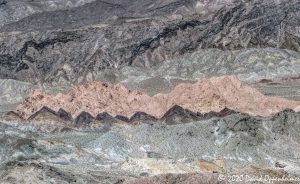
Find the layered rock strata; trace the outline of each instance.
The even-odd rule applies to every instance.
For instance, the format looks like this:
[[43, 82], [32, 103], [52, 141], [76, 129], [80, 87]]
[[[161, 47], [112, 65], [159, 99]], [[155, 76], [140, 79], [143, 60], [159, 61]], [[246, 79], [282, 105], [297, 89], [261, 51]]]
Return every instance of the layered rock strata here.
[[[288, 178], [299, 176], [300, 168], [298, 159], [299, 155], [299, 130], [300, 114], [290, 110], [286, 110], [268, 118], [255, 118], [245, 114], [238, 113], [230, 114], [224, 117], [198, 121], [191, 120], [183, 124], [172, 125], [152, 124], [139, 124], [134, 126], [127, 124], [115, 124], [108, 128], [102, 123], [98, 123], [98, 127], [92, 126], [71, 127], [67, 124], [59, 123], [51, 124], [41, 120], [32, 121], [27, 123], [17, 123], [13, 120], [0, 123], [1, 138], [0, 159], [0, 172], [1, 182], [8, 183], [23, 181], [27, 183], [85, 183], [154, 183], [166, 183], [170, 182], [181, 183], [188, 183], [194, 180], [212, 183], [218, 183], [218, 176], [242, 175], [255, 176], [267, 175], [281, 178], [284, 176]], [[224, 183], [230, 182], [224, 179]], [[251, 167], [252, 165], [261, 167]]]
[[[64, 81], [74, 83], [82, 82], [91, 73], [101, 71], [108, 68], [113, 69], [127, 66], [152, 67], [170, 58], [178, 58], [187, 53], [193, 52], [199, 49], [218, 48], [222, 50], [232, 50], [248, 48], [264, 48], [271, 47], [299, 51], [299, 37], [298, 28], [300, 24], [298, 18], [300, 3], [296, 1], [285, 0], [275, 1], [266, 0], [262, 1], [239, 1], [235, 2], [229, 1], [222, 2], [218, 1], [174, 1], [169, 0], [165, 2], [155, 1], [150, 6], [148, 1], [135, 1], [134, 2], [118, 1], [111, 3], [100, 1], [88, 3], [73, 10], [53, 11], [38, 13], [15, 22], [3, 25], [0, 30], [1, 34], [0, 61], [0, 77], [32, 82], [38, 84], [49, 83], [58, 84]], [[98, 16], [92, 16], [89, 12], [95, 12]], [[213, 6], [217, 3], [225, 6]], [[55, 21], [48, 17], [56, 17]], [[142, 6], [143, 12], [139, 10]], [[198, 7], [202, 11], [197, 11]], [[185, 10], [180, 11], [181, 7]]]
[[[238, 183], [262, 183], [295, 184], [300, 182], [300, 79], [300, 1], [293, 0], [27, 0], [0, 0], [0, 184], [46, 184], [50, 183], [107, 184], [150, 184], [231, 183], [230, 178], [239, 179]], [[263, 180], [247, 181], [249, 177]]]
[[181, 84], [177, 86], [169, 94], [158, 94], [152, 97], [140, 92], [127, 90], [124, 86], [89, 81], [83, 85], [74, 88], [67, 94], [58, 94], [55, 96], [48, 95], [39, 90], [33, 91], [29, 96], [18, 108], [23, 117], [27, 118], [45, 106], [57, 111], [61, 108], [71, 113], [74, 118], [82, 112], [87, 112], [95, 117], [102, 112], [106, 112], [114, 116], [121, 115], [129, 117], [138, 112], [144, 112], [150, 115], [160, 118], [173, 106], [177, 105], [195, 112], [207, 113], [213, 111], [218, 112], [227, 107], [228, 108], [240, 112], [242, 112], [257, 116], [269, 116], [285, 109], [297, 109], [300, 103], [296, 101], [291, 101], [276, 97], [267, 97], [249, 86], [241, 83], [235, 76], [226, 76], [222, 77], [218, 77], [199, 79], [197, 83], [193, 84]]

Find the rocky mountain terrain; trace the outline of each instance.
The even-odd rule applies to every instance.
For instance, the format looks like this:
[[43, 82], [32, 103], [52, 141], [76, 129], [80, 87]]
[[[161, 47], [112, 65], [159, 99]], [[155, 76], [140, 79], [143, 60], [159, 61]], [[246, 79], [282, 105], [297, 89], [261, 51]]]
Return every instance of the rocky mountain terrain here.
[[[146, 118], [150, 122], [145, 124], [143, 119], [139, 124], [128, 124], [124, 122], [112, 122], [109, 126], [107, 119], [105, 122], [97, 120], [81, 125], [55, 120], [44, 115], [44, 119], [35, 119], [23, 122], [3, 120], [1, 124], [1, 142], [6, 142], [1, 148], [1, 163], [3, 167], [0, 171], [2, 181], [8, 183], [18, 183], [22, 181], [29, 183], [49, 182], [62, 183], [116, 183], [121, 182], [134, 183], [152, 179], [138, 179], [142, 177], [155, 176], [167, 183], [177, 179], [186, 184], [196, 176], [198, 182], [217, 183], [217, 175], [241, 173], [255, 176], [264, 173], [272, 175], [298, 176], [300, 171], [299, 160], [299, 124], [300, 118], [299, 114], [291, 110], [287, 110], [276, 114], [270, 118], [255, 118], [246, 114], [236, 113], [231, 113], [223, 117], [214, 117], [197, 121], [191, 118], [187, 122], [180, 121], [180, 124], [169, 125]], [[175, 175], [164, 178], [166, 173]], [[257, 165], [261, 169], [250, 167]], [[177, 111], [178, 116], [184, 116]], [[247, 173], [247, 169], [253, 170]]]
[[[50, 82], [55, 83], [66, 80], [75, 83], [81, 82], [90, 73], [100, 71], [106, 68], [119, 68], [123, 66], [134, 66], [149, 67], [161, 63], [164, 59], [173, 58], [200, 49], [217, 48], [223, 50], [242, 49], [264, 47], [272, 47], [299, 51], [299, 34], [297, 28], [300, 24], [298, 17], [300, 3], [296, 1], [255, 1], [228, 3], [218, 10], [214, 10], [214, 2], [207, 3], [200, 1], [141, 1], [128, 1], [121, 0], [111, 3], [106, 3], [102, 1], [95, 1], [67, 10], [47, 11], [31, 15], [17, 21], [5, 24], [0, 28], [1, 47], [0, 52], [1, 69], [0, 74], [1, 78], [9, 78], [38, 83]], [[212, 8], [209, 15], [197, 14], [197, 10], [201, 12], [201, 4]]]
[[204, 113], [214, 112], [218, 112], [226, 108], [256, 116], [269, 116], [288, 108], [300, 111], [300, 102], [286, 100], [276, 97], [266, 97], [256, 90], [247, 85], [243, 85], [235, 76], [228, 76], [224, 77], [218, 77], [206, 79], [200, 79], [196, 84], [181, 84], [177, 86], [168, 94], [158, 94], [152, 97], [137, 91], [132, 91], [127, 89], [121, 85], [113, 85], [105, 83], [89, 82], [73, 89], [66, 95], [60, 93], [55, 96], [50, 96], [40, 91], [34, 91], [17, 109], [23, 118], [27, 118], [45, 106], [57, 111], [61, 108], [70, 112], [73, 117], [77, 116], [82, 112], [87, 112], [95, 116], [99, 113], [105, 112], [114, 115], [121, 115], [129, 117], [138, 112], [144, 112], [149, 114], [158, 118], [163, 116], [169, 109], [176, 105], [181, 106], [192, 111]]
[[70, 0], [0, 0], [0, 183], [46, 184], [51, 183], [156, 184], [241, 183], [300, 183], [300, 135], [300, 1], [296, 0]]

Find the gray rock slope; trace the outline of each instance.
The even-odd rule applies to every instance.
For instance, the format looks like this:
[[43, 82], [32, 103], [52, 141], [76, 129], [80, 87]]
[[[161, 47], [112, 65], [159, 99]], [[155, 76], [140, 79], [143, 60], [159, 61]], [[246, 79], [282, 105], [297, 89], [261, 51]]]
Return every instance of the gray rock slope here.
[[[144, 91], [151, 95], [168, 91], [180, 82], [195, 82], [196, 78], [233, 74], [237, 75], [242, 81], [250, 82], [266, 79], [267, 83], [252, 83], [266, 94], [283, 96], [292, 99], [299, 98], [299, 84], [297, 77], [300, 73], [300, 1], [295, 0], [48, 0], [0, 0], [0, 114], [7, 114], [0, 119], [0, 183], [37, 183], [112, 183], [116, 184], [129, 183], [190, 183], [202, 181], [206, 183], [219, 183], [217, 179], [219, 174], [250, 173], [245, 167], [254, 167], [257, 175], [264, 174], [273, 175], [279, 172], [285, 176], [300, 176], [300, 114], [288, 109], [269, 118], [252, 117], [246, 114], [232, 112], [221, 116], [214, 113], [204, 118], [195, 118], [195, 114], [185, 110], [175, 109], [160, 120], [139, 112], [129, 120], [121, 116], [112, 117], [104, 113], [94, 117], [84, 112], [73, 122], [68, 113], [62, 110], [58, 112], [45, 108], [28, 120], [23, 120], [15, 113], [3, 113], [14, 109], [26, 96], [31, 89], [41, 88], [50, 93], [64, 92], [74, 85], [89, 80], [96, 80], [114, 83], [121, 83], [130, 88]], [[292, 75], [296, 76], [294, 80], [276, 83], [273, 79]]]
[[115, 124], [107, 131], [99, 131], [103, 126], [98, 124], [98, 129], [80, 127], [76, 129], [57, 128], [67, 125], [32, 121], [25, 124], [3, 121], [0, 125], [1, 136], [0, 141], [0, 174], [1, 182], [14, 183], [23, 181], [29, 183], [51, 183], [97, 183], [104, 182], [120, 183], [134, 178], [171, 173], [177, 174], [206, 172], [206, 168], [201, 165], [197, 166], [197, 162], [204, 161], [212, 163], [222, 160], [223, 164], [220, 169], [214, 168], [209, 172], [229, 173], [236, 172], [245, 167], [256, 166], [261, 168], [280, 169], [288, 175], [300, 175], [299, 146], [300, 138], [299, 134], [300, 128], [300, 114], [289, 110], [277, 114], [273, 117], [268, 119], [254, 118], [244, 114], [234, 114], [221, 118], [213, 118], [208, 120], [177, 125], [148, 124], [132, 125]]
[[[221, 1], [177, 1], [134, 1], [115, 1], [111, 2], [97, 1], [75, 5], [71, 8], [65, 9], [57, 7], [50, 11], [35, 12], [31, 15], [3, 25], [0, 30], [0, 78], [10, 78], [37, 83], [70, 81], [75, 82], [85, 80], [79, 76], [85, 76], [87, 72], [99, 71], [109, 68], [120, 68], [127, 66], [151, 67], [171, 58], [178, 58], [183, 54], [193, 52], [198, 49], [211, 48], [218, 48], [224, 50], [229, 50], [249, 48], [275, 47], [299, 51], [299, 20], [300, 2], [287, 0], [273, 1], [238, 1], [234, 3], [229, 1], [223, 1], [223, 7]], [[213, 6], [216, 2], [221, 6]], [[207, 12], [203, 11], [207, 6]], [[0, 6], [8, 6], [4, 4]]]
[[[187, 53], [178, 58], [168, 59], [161, 63], [150, 68], [127, 66], [117, 70], [113, 69], [109, 69], [97, 71], [89, 70], [83, 74], [79, 73], [74, 76], [74, 69], [69, 68], [57, 68], [57, 70], [61, 70], [65, 72], [49, 75], [48, 83], [42, 83], [37, 79], [37, 83], [42, 85], [34, 85], [29, 82], [19, 81], [25, 79], [26, 75], [31, 75], [29, 71], [25, 76], [19, 76], [21, 80], [6, 79], [0, 79], [0, 106], [6, 106], [18, 104], [23, 101], [30, 91], [35, 88], [42, 88], [51, 94], [59, 92], [66, 92], [73, 85], [88, 80], [94, 80], [112, 83], [121, 83], [131, 90], [137, 90], [145, 92], [151, 95], [168, 92], [174, 88], [177, 84], [184, 82], [195, 82], [197, 78], [217, 76], [232, 74], [236, 75], [242, 81], [247, 82], [258, 81], [262, 79], [271, 79], [283, 77], [287, 75], [299, 75], [300, 67], [300, 53], [293, 51], [273, 48], [253, 49], [246, 49], [230, 51], [225, 51], [218, 49], [201, 49], [197, 50], [192, 53]], [[267, 95], [275, 95], [297, 100], [299, 99], [300, 84], [296, 84], [277, 85], [273, 84], [267, 88], [257, 88]], [[50, 78], [52, 82], [49, 82]]]

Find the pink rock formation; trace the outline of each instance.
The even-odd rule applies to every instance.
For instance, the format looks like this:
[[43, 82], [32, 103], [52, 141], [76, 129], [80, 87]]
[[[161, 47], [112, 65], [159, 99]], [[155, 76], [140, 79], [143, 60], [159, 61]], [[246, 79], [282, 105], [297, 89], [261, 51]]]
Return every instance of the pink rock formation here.
[[95, 117], [98, 113], [107, 112], [113, 115], [121, 115], [129, 117], [138, 111], [145, 112], [156, 117], [160, 117], [174, 105], [178, 105], [196, 112], [200, 112], [204, 113], [212, 111], [219, 111], [226, 107], [233, 110], [259, 116], [269, 116], [287, 108], [299, 110], [300, 102], [288, 100], [276, 97], [269, 97], [265, 96], [250, 86], [243, 84], [234, 76], [224, 76], [222, 77], [216, 77], [199, 79], [197, 83], [193, 84], [180, 84], [173, 89], [169, 94], [159, 94], [152, 97], [140, 92], [128, 90], [120, 84], [116, 85], [91, 81], [86, 82], [85, 84], [74, 88], [67, 94], [58, 94], [55, 96], [48, 95], [39, 90], [34, 90], [22, 104], [17, 108], [23, 117], [27, 118], [45, 106], [57, 111], [60, 107], [69, 112], [75, 117], [83, 111], [88, 112]]

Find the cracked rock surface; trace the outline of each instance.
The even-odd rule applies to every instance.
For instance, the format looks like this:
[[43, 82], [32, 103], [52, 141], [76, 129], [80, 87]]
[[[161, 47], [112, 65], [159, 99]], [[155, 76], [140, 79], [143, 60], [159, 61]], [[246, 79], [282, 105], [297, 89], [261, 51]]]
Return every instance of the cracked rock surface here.
[[[26, 123], [14, 123], [10, 121], [2, 121], [0, 129], [1, 133], [1, 165], [0, 174], [2, 181], [8, 183], [13, 182], [38, 183], [38, 181], [49, 183], [50, 181], [68, 183], [126, 182], [145, 181], [149, 180], [140, 178], [147, 176], [156, 176], [156, 181], [165, 178], [160, 174], [174, 173], [169, 177], [178, 177], [176, 174], [183, 174], [179, 177], [186, 178], [183, 182], [187, 182], [194, 177], [192, 173], [201, 181], [206, 181], [208, 176], [212, 182], [216, 182], [215, 173], [224, 174], [245, 173], [255, 175], [263, 171], [267, 174], [274, 174], [290, 176], [299, 175], [299, 142], [300, 118], [299, 113], [290, 110], [286, 110], [277, 114], [270, 118], [255, 118], [248, 115], [239, 113], [220, 118], [215, 118], [175, 125], [153, 124], [142, 124], [136, 125], [116, 124], [105, 130], [102, 123], [95, 122], [85, 127], [73, 127], [73, 125], [52, 123], [43, 121], [33, 121]], [[247, 171], [248, 166], [263, 165], [260, 169], [252, 168], [252, 172]], [[289, 144], [285, 144], [288, 140]]]
[[0, 0], [0, 184], [67, 184], [71, 183], [86, 184], [195, 184], [233, 183], [229, 180], [240, 175], [238, 183], [262, 183], [295, 184], [300, 182], [300, 114], [300, 1], [296, 0]]
[[[101, 71], [107, 68], [120, 68], [127, 66], [151, 67], [161, 63], [170, 58], [177, 58], [186, 53], [193, 52], [198, 49], [215, 48], [226, 50], [273, 47], [299, 51], [299, 34], [297, 30], [300, 23], [298, 17], [300, 3], [296, 1], [285, 0], [275, 1], [240, 1], [233, 3], [225, 0], [223, 8], [218, 8], [213, 1], [170, 1], [129, 1], [118, 1], [110, 3], [102, 1], [96, 1], [66, 10], [48, 11], [37, 13], [14, 22], [2, 26], [0, 30], [1, 34], [0, 60], [1, 65], [0, 78], [10, 78], [42, 84], [46, 82], [56, 84], [62, 82], [78, 83], [88, 77], [87, 73]], [[209, 12], [213, 16], [197, 14], [197, 7], [201, 7], [201, 3], [209, 7], [215, 7]], [[114, 20], [105, 21], [109, 17]]]

